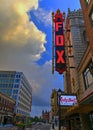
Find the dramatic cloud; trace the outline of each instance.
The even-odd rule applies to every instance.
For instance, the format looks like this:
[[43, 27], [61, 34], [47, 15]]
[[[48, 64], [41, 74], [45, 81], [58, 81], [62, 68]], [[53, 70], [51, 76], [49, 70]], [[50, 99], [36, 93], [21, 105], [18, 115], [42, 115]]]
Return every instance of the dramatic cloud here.
[[[33, 9], [36, 10], [38, 9], [38, 0], [0, 0], [0, 70], [9, 70], [22, 71], [25, 75], [31, 84], [33, 92], [33, 100], [32, 102], [34, 106], [42, 106], [40, 105], [49, 106], [50, 104], [50, 96], [52, 87], [56, 88], [59, 87], [54, 85], [58, 83], [61, 84], [57, 80], [57, 74], [53, 75], [51, 73], [51, 61], [49, 62], [45, 62], [47, 63], [42, 66], [38, 66], [35, 61], [39, 60], [41, 58], [41, 54], [46, 51], [45, 44], [46, 43], [47, 44], [46, 38], [46, 34], [45, 34], [40, 30], [37, 28], [33, 22], [29, 20], [28, 12]], [[39, 9], [40, 17], [42, 20], [46, 25], [50, 23], [50, 14], [49, 14], [45, 16], [46, 11], [44, 13], [42, 9]], [[49, 19], [45, 18], [49, 16]], [[56, 79], [55, 81], [53, 80]]]
[[[0, 62], [0, 69], [5, 70], [17, 70], [22, 71], [26, 73], [29, 71], [32, 71], [32, 76], [34, 72], [33, 71], [34, 69], [35, 71], [36, 67], [38, 72], [38, 66], [32, 61], [34, 61], [38, 60], [41, 56], [41, 53], [45, 51], [45, 49], [44, 45], [46, 42], [46, 35], [36, 27], [32, 21], [29, 21], [29, 17], [27, 13], [29, 10], [38, 8], [38, 0], [31, 1], [31, 0], [9, 0], [1, 0], [0, 3]], [[28, 79], [31, 80], [31, 77]], [[35, 76], [34, 77], [35, 79]]]
[[[35, 62], [41, 58], [41, 54], [45, 51], [46, 51], [44, 44], [46, 43], [47, 45], [46, 38], [46, 34], [45, 34], [40, 30], [38, 30], [38, 29], [32, 21], [29, 21], [29, 17], [28, 14], [29, 10], [36, 9], [38, 8], [38, 0], [25, 0], [6, 0], [1, 0], [0, 3], [0, 70], [7, 70], [22, 71], [25, 75], [31, 84], [33, 92], [33, 102], [32, 100], [33, 105], [38, 106], [43, 106], [41, 105], [48, 106], [50, 105], [50, 95], [53, 84], [54, 83], [55, 84], [54, 78], [52, 74], [51, 73], [51, 61], [42, 66], [38, 66]], [[45, 23], [47, 23], [51, 20], [47, 21], [46, 20], [45, 11], [44, 13], [42, 9], [38, 9], [41, 13], [42, 20], [47, 22]]]
[[[8, 0], [7, 4], [5, 1], [7, 0], [1, 0], [0, 3], [0, 29], [1, 27], [0, 32], [0, 37], [1, 41], [0, 42], [3, 44], [7, 44], [11, 45], [11, 44], [15, 46], [15, 45], [19, 47], [22, 46], [29, 44], [33, 46], [34, 42], [36, 47], [36, 45], [38, 40], [38, 44], [40, 44], [37, 47], [40, 46], [42, 51], [44, 50], [43, 44], [45, 43], [45, 34], [39, 30], [37, 28], [34, 24], [35, 23], [29, 22], [29, 19], [27, 13], [31, 7], [34, 8], [32, 7], [36, 8], [37, 2], [31, 2], [31, 0], [27, 0], [26, 3], [24, 0], [20, 0], [20, 3], [18, 0], [12, 1], [13, 0]], [[30, 4], [30, 8], [29, 6]], [[28, 11], [27, 9], [28, 7]]]
[[[11, 64], [11, 61], [13, 65], [13, 61], [17, 63], [17, 64], [27, 63], [27, 60], [28, 58], [29, 60], [29, 62], [34, 60], [34, 61], [39, 59], [41, 55], [41, 53], [45, 51], [45, 49], [44, 45], [46, 42], [46, 35], [37, 28], [31, 20], [29, 23], [29, 17], [27, 14], [28, 11], [32, 9], [32, 8], [37, 9], [38, 5], [38, 0], [34, 0], [33, 2], [30, 0], [19, 0], [21, 1], [17, 0], [11, 1], [13, 0], [8, 0], [6, 4], [6, 0], [1, 0], [0, 3], [0, 54], [1, 52], [0, 58], [2, 62], [2, 64], [6, 64], [5, 65], [8, 63]], [[19, 62], [21, 58], [23, 59], [22, 62], [20, 62]], [[27, 59], [25, 58], [27, 57]], [[15, 64], [14, 66], [16, 66]]]

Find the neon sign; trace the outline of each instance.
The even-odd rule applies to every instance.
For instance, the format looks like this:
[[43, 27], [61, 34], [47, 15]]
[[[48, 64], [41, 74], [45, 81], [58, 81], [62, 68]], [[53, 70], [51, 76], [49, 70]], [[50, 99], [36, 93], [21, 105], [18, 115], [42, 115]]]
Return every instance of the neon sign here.
[[62, 74], [65, 70], [66, 69], [65, 54], [64, 41], [63, 26], [63, 20], [64, 22], [63, 14], [59, 12], [61, 11], [59, 10], [58, 9], [54, 17], [55, 29], [55, 58], [56, 56], [55, 61], [55, 67], [57, 72], [58, 70], [59, 74]]

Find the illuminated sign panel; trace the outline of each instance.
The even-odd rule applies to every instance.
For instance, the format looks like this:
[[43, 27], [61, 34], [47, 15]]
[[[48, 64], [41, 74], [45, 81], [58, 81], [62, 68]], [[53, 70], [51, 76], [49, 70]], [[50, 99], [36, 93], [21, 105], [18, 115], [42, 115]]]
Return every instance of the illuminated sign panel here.
[[54, 19], [55, 25], [55, 65], [56, 71], [58, 71], [61, 75], [65, 70], [66, 68], [65, 55], [64, 41], [63, 28], [63, 23], [64, 19], [62, 17], [62, 13], [60, 13], [59, 9], [55, 15], [55, 21]]
[[73, 105], [77, 104], [77, 102], [76, 95], [61, 95], [60, 98], [60, 105], [63, 106], [75, 106]]

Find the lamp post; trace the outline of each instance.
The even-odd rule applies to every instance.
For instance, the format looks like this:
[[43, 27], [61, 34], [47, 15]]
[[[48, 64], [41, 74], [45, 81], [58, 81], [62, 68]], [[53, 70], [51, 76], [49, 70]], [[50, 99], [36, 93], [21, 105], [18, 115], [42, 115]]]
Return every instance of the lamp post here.
[[59, 130], [61, 130], [60, 120], [60, 116], [61, 115], [60, 111], [61, 113], [60, 108], [60, 97], [62, 93], [61, 89], [60, 88], [57, 92], [58, 96], [58, 110], [59, 122]]

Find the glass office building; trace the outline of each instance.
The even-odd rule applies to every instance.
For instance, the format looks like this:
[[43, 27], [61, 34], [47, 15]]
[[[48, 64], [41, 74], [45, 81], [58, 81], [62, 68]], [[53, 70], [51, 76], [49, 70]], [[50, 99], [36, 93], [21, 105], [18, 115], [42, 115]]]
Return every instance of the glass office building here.
[[12, 98], [16, 101], [15, 109], [15, 113], [20, 115], [29, 116], [30, 116], [31, 109], [32, 99], [32, 89], [30, 84], [22, 72], [10, 71], [0, 71], [0, 91]]

